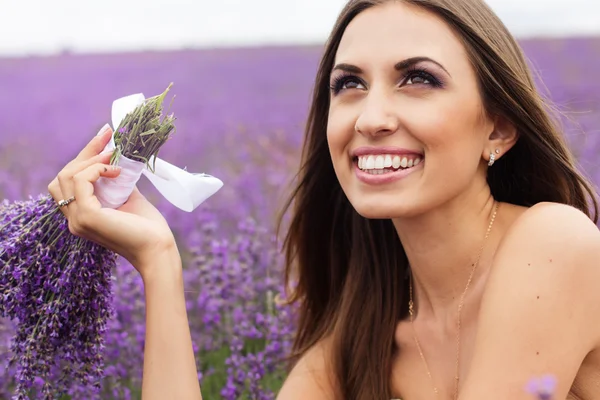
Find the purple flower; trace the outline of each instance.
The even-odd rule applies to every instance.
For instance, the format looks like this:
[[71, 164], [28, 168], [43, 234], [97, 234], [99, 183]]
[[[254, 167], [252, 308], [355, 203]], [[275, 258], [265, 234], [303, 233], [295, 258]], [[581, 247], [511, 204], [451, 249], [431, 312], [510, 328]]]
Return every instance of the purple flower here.
[[527, 392], [537, 397], [538, 400], [551, 400], [555, 392], [557, 382], [555, 377], [551, 375], [546, 375], [539, 378], [533, 378], [527, 383], [526, 388]]
[[[277, 305], [271, 300], [281, 292], [282, 262], [271, 240], [275, 210], [279, 208], [298, 166], [309, 93], [319, 49], [277, 49], [164, 52], [151, 55], [119, 55], [116, 64], [114, 56], [30, 58], [0, 59], [2, 94], [0, 103], [0, 198], [27, 199], [26, 194], [42, 192], [55, 171], [87, 141], [85, 132], [94, 131], [95, 119], [103, 117], [107, 101], [130, 88], [157, 88], [155, 79], [177, 73], [179, 105], [177, 130], [181, 140], [163, 151], [164, 159], [176, 160], [191, 171], [206, 172], [223, 177], [227, 184], [216, 197], [191, 214], [176, 210], [152, 191], [145, 193], [165, 216], [181, 244], [184, 262], [186, 304], [205, 398], [236, 398], [236, 393], [274, 392], [284, 376], [281, 367], [291, 345], [294, 329], [294, 309]], [[599, 188], [600, 111], [598, 107], [599, 79], [576, 79], [580, 76], [595, 76], [600, 69], [600, 57], [596, 56], [599, 40], [574, 38], [548, 42], [535, 40], [523, 42], [529, 58], [544, 68], [544, 83], [558, 105], [568, 106], [571, 120], [563, 119], [567, 138], [576, 154], [578, 163]], [[145, 329], [143, 286], [138, 274], [129, 264], [119, 261], [111, 280], [113, 315], [107, 320], [103, 353], [105, 362], [101, 399], [139, 398]], [[0, 295], [0, 301], [7, 309], [12, 303], [32, 300], [32, 306], [60, 309], [43, 296], [54, 289], [77, 296], [84, 292], [72, 279], [73, 271], [65, 271], [64, 278], [44, 272], [30, 277], [25, 270], [13, 268], [2, 276], [8, 292]], [[17, 319], [0, 319], [0, 399], [10, 399], [18, 379], [17, 363], [6, 369], [13, 337], [17, 338]], [[0, 232], [0, 252], [12, 252], [23, 243], [7, 242], [8, 237], [39, 212], [26, 201], [11, 203], [0, 203], [0, 228], [12, 218], [18, 219]], [[91, 388], [67, 381], [73, 399], [94, 399]], [[247, 79], [248, 74], [232, 74], [241, 57], [254, 79]], [[39, 394], [45, 382], [59, 382], [53, 374], [50, 379], [33, 381], [32, 390]], [[55, 253], [47, 250], [40, 265], [51, 266]], [[61, 357], [75, 360], [77, 349], [67, 348]], [[263, 372], [255, 365], [261, 354], [265, 372], [262, 379], [256, 379]], [[141, 73], [140, 65], [152, 64], [152, 73]], [[66, 238], [58, 237], [56, 248], [68, 245]], [[58, 322], [49, 320], [49, 338]], [[29, 286], [15, 284], [33, 277]], [[249, 215], [261, 223], [244, 222]], [[118, 133], [128, 136], [133, 131], [124, 129]], [[199, 73], [212, 79], [198, 79]], [[26, 337], [19, 339], [24, 349]]]
[[26, 398], [36, 385], [44, 396], [49, 397], [66, 393], [70, 385], [79, 384], [93, 388], [102, 376], [103, 353], [105, 324], [113, 312], [109, 301], [111, 297], [111, 272], [115, 263], [115, 254], [93, 243], [71, 235], [66, 224], [66, 218], [58, 210], [51, 196], [47, 195], [24, 202], [4, 203], [2, 210], [0, 248], [0, 317], [15, 320], [14, 336], [9, 345], [11, 355], [7, 367], [15, 372], [15, 397]]
[[[9, 346], [11, 355], [6, 368], [14, 369], [16, 398], [26, 398], [39, 390], [47, 398], [69, 394], [84, 398], [96, 398], [100, 392], [104, 368], [107, 322], [114, 316], [112, 285], [112, 274], [116, 266], [116, 254], [94, 243], [70, 234], [68, 222], [50, 195], [44, 195], [27, 201], [3, 202], [0, 211], [0, 317], [16, 321], [16, 330]], [[146, 160], [156, 155], [161, 146], [167, 141], [174, 127], [172, 114], [160, 120], [163, 101], [171, 85], [162, 94], [149, 98], [124, 118], [118, 132], [129, 132], [126, 136], [115, 134], [118, 150], [112, 156], [116, 164], [120, 156]], [[139, 359], [134, 358], [136, 364], [143, 364]], [[120, 394], [128, 396], [127, 389]]]

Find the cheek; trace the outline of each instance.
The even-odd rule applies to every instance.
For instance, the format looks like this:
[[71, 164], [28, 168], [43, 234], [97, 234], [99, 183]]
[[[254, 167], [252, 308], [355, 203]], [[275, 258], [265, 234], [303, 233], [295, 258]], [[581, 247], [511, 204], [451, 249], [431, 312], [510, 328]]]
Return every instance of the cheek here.
[[441, 100], [434, 106], [430, 104], [425, 107], [416, 107], [411, 110], [410, 118], [407, 122], [409, 129], [423, 145], [426, 152], [438, 159], [468, 157], [473, 154], [481, 152], [483, 129], [480, 117], [480, 107], [478, 103], [469, 99], [458, 99], [454, 97]]
[[333, 158], [334, 163], [339, 162], [340, 161], [335, 159], [346, 153], [344, 152], [349, 143], [352, 137], [353, 129], [352, 120], [349, 115], [338, 108], [333, 107], [329, 111], [329, 115], [327, 125], [327, 140], [330, 152]]
[[439, 102], [434, 108], [430, 103], [428, 109], [414, 109], [410, 118], [409, 129], [424, 148], [425, 156], [425, 178], [430, 183], [427, 187], [453, 191], [460, 190], [475, 179], [480, 161], [483, 146], [484, 130], [480, 116], [480, 109], [477, 103], [466, 101], [457, 101], [455, 95], [453, 101]]

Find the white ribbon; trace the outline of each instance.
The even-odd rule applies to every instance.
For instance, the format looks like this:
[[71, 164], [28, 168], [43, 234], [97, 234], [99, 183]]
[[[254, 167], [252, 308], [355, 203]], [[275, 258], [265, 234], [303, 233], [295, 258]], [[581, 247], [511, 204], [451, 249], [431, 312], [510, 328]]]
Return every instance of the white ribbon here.
[[[124, 204], [132, 193], [136, 184], [142, 175], [146, 176], [159, 192], [171, 203], [183, 211], [191, 212], [207, 199], [214, 194], [223, 186], [223, 182], [217, 178], [207, 174], [190, 173], [158, 158], [152, 158], [148, 164], [153, 165], [154, 173], [144, 163], [121, 156], [118, 164], [122, 168], [118, 178], [101, 178], [95, 182], [95, 194], [102, 206], [115, 209]], [[112, 117], [113, 131], [116, 130], [124, 117], [145, 101], [144, 94], [135, 94], [115, 100], [112, 106]], [[113, 137], [102, 152], [114, 150], [115, 146], [113, 132]]]

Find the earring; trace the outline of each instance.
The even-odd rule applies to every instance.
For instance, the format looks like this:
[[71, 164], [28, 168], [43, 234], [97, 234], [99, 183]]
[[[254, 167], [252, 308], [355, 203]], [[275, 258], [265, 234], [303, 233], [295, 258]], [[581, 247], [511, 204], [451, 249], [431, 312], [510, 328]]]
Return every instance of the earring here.
[[[490, 159], [488, 163], [488, 166], [493, 166], [493, 165], [495, 161], [496, 157], [494, 153], [490, 153]], [[499, 149], [495, 149], [495, 153], [498, 154], [500, 154], [500, 150]]]

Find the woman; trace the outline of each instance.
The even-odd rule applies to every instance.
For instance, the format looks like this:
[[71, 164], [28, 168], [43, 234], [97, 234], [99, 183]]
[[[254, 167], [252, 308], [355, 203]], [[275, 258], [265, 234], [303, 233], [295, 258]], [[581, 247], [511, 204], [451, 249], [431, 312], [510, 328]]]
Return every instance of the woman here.
[[[516, 42], [482, 0], [351, 0], [341, 13], [328, 42], [319, 69], [308, 123], [299, 184], [289, 202], [296, 205], [286, 242], [287, 278], [299, 281], [291, 300], [299, 302], [301, 311], [291, 370], [278, 399], [406, 399], [515, 400], [531, 398], [523, 388], [532, 377], [550, 374], [557, 378], [556, 399], [600, 399], [600, 267], [600, 233], [596, 226], [597, 205], [591, 185], [576, 171], [573, 158], [544, 108]], [[111, 135], [110, 130], [94, 139], [48, 186], [56, 201], [75, 195], [77, 200], [63, 209], [73, 233], [98, 242], [122, 254], [141, 273], [145, 286], [147, 321], [143, 387], [144, 399], [199, 399], [200, 395], [184, 302], [181, 262], [172, 234], [158, 211], [137, 190], [120, 210], [102, 209], [94, 196], [92, 183], [101, 176], [114, 177], [119, 173], [106, 167], [108, 156], [98, 155]]]

